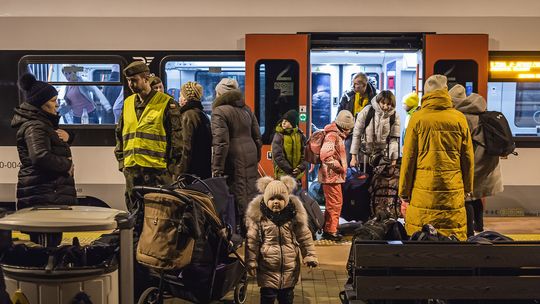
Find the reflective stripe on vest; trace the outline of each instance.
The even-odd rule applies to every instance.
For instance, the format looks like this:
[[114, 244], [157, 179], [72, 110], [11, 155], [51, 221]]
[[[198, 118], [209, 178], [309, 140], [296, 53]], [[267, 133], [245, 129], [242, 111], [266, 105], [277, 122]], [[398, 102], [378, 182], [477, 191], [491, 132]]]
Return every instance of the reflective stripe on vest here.
[[149, 101], [138, 120], [135, 109], [135, 100], [136, 94], [131, 95], [124, 101], [123, 116], [123, 127], [122, 131], [124, 160], [124, 167], [132, 167], [137, 165], [142, 167], [159, 168], [166, 168], [167, 164], [166, 155], [167, 141], [166, 132], [163, 123], [165, 111], [168, 105], [169, 96], [160, 92], [156, 92], [154, 96]]

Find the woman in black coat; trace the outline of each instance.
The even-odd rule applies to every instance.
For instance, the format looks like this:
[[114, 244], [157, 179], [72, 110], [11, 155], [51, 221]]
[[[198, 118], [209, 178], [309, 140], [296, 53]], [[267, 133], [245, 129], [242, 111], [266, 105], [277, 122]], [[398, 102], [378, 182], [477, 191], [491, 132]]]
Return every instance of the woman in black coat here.
[[59, 117], [56, 112], [58, 105], [56, 101], [58, 93], [54, 87], [44, 82], [38, 81], [30, 74], [24, 74], [18, 83], [25, 96], [25, 102], [15, 108], [15, 113], [10, 126], [18, 129], [16, 135], [17, 147], [21, 164], [18, 176], [17, 193], [17, 208], [20, 209], [37, 205], [72, 205], [77, 203], [73, 174], [74, 170], [69, 144], [71, 137], [66, 131], [58, 129]]

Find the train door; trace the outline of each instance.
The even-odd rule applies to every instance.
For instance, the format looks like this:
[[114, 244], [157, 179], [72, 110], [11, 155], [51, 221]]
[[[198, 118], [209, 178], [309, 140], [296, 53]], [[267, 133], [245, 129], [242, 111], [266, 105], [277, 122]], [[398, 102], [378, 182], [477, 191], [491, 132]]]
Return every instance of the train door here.
[[434, 74], [441, 74], [447, 76], [449, 88], [457, 83], [463, 85], [466, 89], [468, 95], [473, 92], [478, 93], [487, 99], [488, 67], [488, 41], [489, 39], [487, 34], [426, 34], [424, 39], [425, 77], [426, 78]]
[[309, 126], [308, 124], [310, 111], [308, 106], [309, 102], [310, 83], [309, 78], [310, 74], [309, 55], [309, 36], [305, 34], [247, 34], [246, 39], [245, 57], [246, 69], [246, 104], [252, 108], [259, 122], [263, 144], [262, 155], [259, 170], [262, 175], [273, 175], [271, 144], [276, 125], [281, 116], [290, 109], [296, 109], [300, 114], [299, 128], [307, 135]]

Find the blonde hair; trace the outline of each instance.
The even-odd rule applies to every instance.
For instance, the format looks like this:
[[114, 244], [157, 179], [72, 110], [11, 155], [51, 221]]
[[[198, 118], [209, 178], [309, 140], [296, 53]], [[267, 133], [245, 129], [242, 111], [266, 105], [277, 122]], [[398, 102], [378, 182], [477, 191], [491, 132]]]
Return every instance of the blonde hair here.
[[392, 108], [395, 108], [396, 106], [396, 100], [395, 96], [391, 91], [387, 90], [384, 90], [382, 91], [376, 95], [375, 99], [377, 103], [381, 103], [381, 102], [385, 101], [390, 104]]

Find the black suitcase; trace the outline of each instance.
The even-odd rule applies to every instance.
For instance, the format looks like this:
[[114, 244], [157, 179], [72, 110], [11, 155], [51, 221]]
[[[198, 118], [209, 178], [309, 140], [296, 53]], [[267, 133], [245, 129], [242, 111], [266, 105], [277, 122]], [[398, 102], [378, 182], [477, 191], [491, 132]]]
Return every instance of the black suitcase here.
[[321, 232], [324, 226], [325, 220], [324, 215], [320, 208], [319, 204], [309, 195], [307, 191], [301, 189], [296, 192], [296, 194], [302, 202], [305, 209], [308, 215], [308, 222], [309, 228], [312, 234], [313, 239], [316, 240], [316, 233]]

